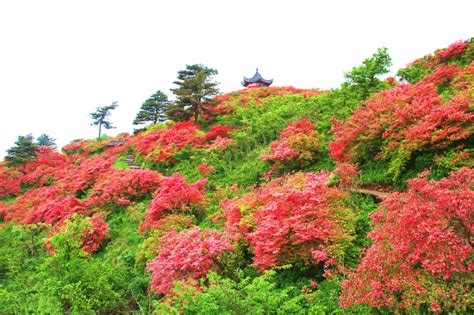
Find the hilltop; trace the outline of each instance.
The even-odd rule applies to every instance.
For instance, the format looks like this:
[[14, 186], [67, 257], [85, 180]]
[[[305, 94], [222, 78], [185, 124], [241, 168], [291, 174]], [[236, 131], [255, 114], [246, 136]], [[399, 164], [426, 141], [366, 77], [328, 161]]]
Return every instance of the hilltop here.
[[[229, 314], [292, 313], [453, 312], [464, 313], [473, 312], [472, 277], [472, 218], [474, 206], [474, 40], [457, 42], [417, 60], [399, 71], [397, 78], [381, 79], [377, 53], [346, 75], [347, 81], [334, 90], [300, 89], [289, 87], [250, 88], [216, 96], [206, 104], [200, 119], [153, 124], [135, 134], [121, 134], [115, 137], [75, 141], [62, 148], [62, 154], [46, 146], [39, 147], [33, 158], [19, 165], [0, 163], [0, 313], [167, 313]], [[357, 189], [385, 191], [383, 198], [357, 193]]]

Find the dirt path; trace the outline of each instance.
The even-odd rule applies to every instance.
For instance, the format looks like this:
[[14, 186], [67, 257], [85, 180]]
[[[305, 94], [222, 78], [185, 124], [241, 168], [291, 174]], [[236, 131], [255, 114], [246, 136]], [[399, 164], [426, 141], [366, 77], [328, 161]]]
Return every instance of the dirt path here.
[[375, 197], [379, 199], [379, 200], [383, 200], [391, 193], [386, 192], [382, 192], [373, 190], [358, 188], [349, 188], [349, 191], [358, 193], [370, 195]]

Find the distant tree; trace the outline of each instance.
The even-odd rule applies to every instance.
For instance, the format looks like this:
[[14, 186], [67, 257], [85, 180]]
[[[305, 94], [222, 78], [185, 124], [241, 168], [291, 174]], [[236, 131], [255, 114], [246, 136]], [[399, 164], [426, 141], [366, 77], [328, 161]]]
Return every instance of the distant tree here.
[[364, 60], [361, 66], [353, 67], [351, 71], [345, 73], [346, 82], [343, 86], [348, 87], [356, 93], [360, 99], [364, 100], [368, 98], [371, 93], [384, 89], [384, 82], [377, 78], [381, 75], [389, 72], [389, 68], [392, 64], [391, 58], [388, 53], [386, 48], [380, 48], [371, 57]]
[[170, 108], [168, 112], [168, 117], [175, 120], [186, 120], [194, 116], [194, 121], [197, 122], [200, 114], [205, 110], [203, 107], [203, 103], [219, 92], [217, 86], [218, 82], [212, 81], [212, 76], [217, 74], [219, 72], [214, 69], [206, 67], [200, 64], [195, 64], [193, 65], [186, 65], [186, 69], [178, 72], [177, 81], [173, 82], [179, 87], [170, 90], [176, 95], [177, 100]]
[[34, 143], [33, 135], [29, 134], [25, 136], [19, 136], [13, 147], [7, 150], [7, 156], [4, 158], [8, 165], [13, 166], [18, 166], [23, 164], [31, 160], [35, 155], [38, 148], [38, 144]]
[[138, 112], [133, 124], [138, 125], [143, 124], [149, 122], [156, 123], [159, 121], [166, 121], [166, 114], [168, 109], [169, 103], [167, 95], [159, 90], [155, 93], [141, 105], [140, 111]]
[[99, 139], [101, 136], [101, 131], [103, 126], [105, 129], [109, 129], [116, 128], [106, 119], [111, 115], [110, 111], [118, 107], [118, 106], [117, 102], [113, 102], [111, 105], [100, 107], [97, 108], [96, 112], [90, 113], [90, 117], [91, 117], [93, 121], [91, 124], [93, 126], [99, 126]]
[[56, 149], [56, 142], [55, 144], [56, 139], [53, 138], [46, 134], [42, 134], [37, 138], [36, 143], [39, 146], [46, 146]]

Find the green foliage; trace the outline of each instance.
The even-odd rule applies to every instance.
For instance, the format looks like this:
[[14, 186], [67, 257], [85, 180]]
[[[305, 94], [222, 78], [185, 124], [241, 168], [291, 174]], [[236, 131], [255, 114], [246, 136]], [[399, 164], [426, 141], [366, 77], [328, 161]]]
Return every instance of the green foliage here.
[[179, 121], [185, 120], [191, 117], [197, 122], [200, 115], [205, 109], [202, 104], [218, 93], [217, 82], [212, 81], [212, 76], [218, 74], [217, 70], [205, 66], [200, 64], [195, 64], [191, 65], [186, 65], [186, 69], [178, 71], [177, 81], [173, 83], [179, 87], [170, 90], [175, 94], [177, 101], [170, 108], [168, 115], [171, 119]]
[[276, 271], [269, 271], [262, 275], [254, 278], [246, 277], [241, 272], [237, 281], [221, 277], [215, 273], [209, 274], [209, 287], [200, 292], [196, 292], [192, 287], [178, 284], [175, 288], [176, 295], [169, 301], [160, 303], [156, 305], [155, 312], [167, 314], [176, 314], [180, 313], [189, 314], [300, 314], [305, 312], [306, 302], [300, 292], [299, 288], [290, 285], [283, 287], [279, 287], [275, 281]]
[[56, 139], [53, 138], [46, 134], [42, 134], [37, 138], [36, 142], [38, 146], [46, 146], [56, 149], [56, 142], [55, 144]]
[[405, 68], [401, 69], [397, 72], [397, 75], [402, 79], [403, 79], [412, 84], [415, 84], [427, 75], [431, 73], [432, 73], [432, 69], [427, 69], [423, 67], [420, 65], [413, 65]]
[[94, 121], [90, 124], [93, 126], [99, 126], [99, 131], [98, 138], [101, 138], [101, 130], [103, 126], [106, 129], [111, 129], [115, 128], [112, 124], [112, 123], [107, 120], [110, 115], [111, 115], [110, 111], [117, 108], [118, 106], [117, 102], [114, 102], [110, 105], [104, 106], [102, 107], [98, 107], [95, 112], [89, 114], [91, 118]]
[[9, 166], [17, 166], [22, 165], [34, 158], [35, 155], [38, 148], [38, 146], [34, 141], [33, 135], [29, 134], [25, 136], [18, 136], [17, 140], [14, 146], [7, 150], [7, 155], [5, 156], [5, 160]]
[[115, 168], [122, 169], [129, 169], [129, 166], [127, 162], [126, 161], [126, 156], [124, 156], [122, 155], [114, 161], [113, 167]]
[[166, 120], [166, 115], [168, 108], [169, 104], [167, 95], [162, 92], [163, 91], [158, 90], [148, 99], [141, 105], [140, 110], [137, 114], [133, 122], [134, 125], [138, 125], [150, 122], [154, 124], [158, 122], [162, 122]]
[[379, 76], [388, 72], [392, 62], [386, 48], [379, 48], [371, 57], [364, 60], [361, 66], [353, 67], [351, 71], [345, 73], [347, 87], [362, 100], [367, 99], [371, 93], [382, 90], [387, 87], [385, 83], [379, 79]]

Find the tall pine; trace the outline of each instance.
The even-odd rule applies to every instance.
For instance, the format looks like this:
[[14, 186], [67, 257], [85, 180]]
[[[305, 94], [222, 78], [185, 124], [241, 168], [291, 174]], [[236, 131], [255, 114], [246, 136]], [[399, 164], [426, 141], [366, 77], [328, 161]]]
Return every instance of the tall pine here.
[[101, 138], [101, 131], [103, 126], [106, 129], [110, 129], [115, 128], [109, 120], [108, 122], [108, 117], [111, 115], [110, 111], [118, 107], [118, 106], [117, 102], [114, 102], [110, 105], [105, 106], [101, 107], [98, 107], [95, 112], [91, 113], [90, 114], [90, 118], [91, 117], [93, 121], [91, 125], [100, 127], [99, 128], [99, 136], [97, 137]]
[[159, 121], [161, 122], [166, 120], [166, 114], [168, 109], [169, 103], [167, 95], [159, 90], [155, 93], [141, 105], [140, 111], [137, 114], [133, 124], [136, 125], [144, 124], [150, 122], [154, 124]]
[[201, 64], [195, 64], [193, 65], [186, 65], [185, 69], [178, 72], [177, 80], [173, 83], [179, 87], [170, 90], [175, 94], [177, 100], [168, 112], [168, 116], [172, 119], [177, 120], [186, 120], [192, 117], [196, 123], [197, 122], [202, 112], [205, 111], [203, 104], [213, 96], [217, 94], [219, 91], [217, 87], [218, 83], [211, 78], [219, 72], [214, 69], [206, 67]]
[[18, 166], [23, 164], [29, 161], [35, 157], [38, 146], [34, 141], [33, 135], [29, 134], [25, 136], [18, 136], [16, 143], [15, 141], [15, 146], [7, 150], [7, 155], [5, 156], [5, 160], [9, 166]]

